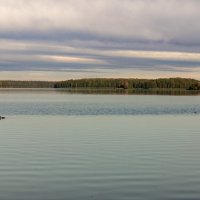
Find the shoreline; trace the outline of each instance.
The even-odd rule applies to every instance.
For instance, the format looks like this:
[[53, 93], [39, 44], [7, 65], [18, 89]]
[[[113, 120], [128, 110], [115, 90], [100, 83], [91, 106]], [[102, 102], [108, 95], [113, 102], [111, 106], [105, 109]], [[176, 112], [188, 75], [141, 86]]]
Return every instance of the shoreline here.
[[0, 81], [0, 90], [3, 91], [7, 90], [8, 91], [14, 91], [12, 90], [18, 91], [22, 90], [37, 91], [62, 91], [70, 93], [91, 94], [146, 94], [179, 95], [200, 95], [200, 81], [194, 79], [190, 79], [180, 78], [176, 78], [170, 78], [148, 79], [137, 79], [133, 78], [127, 79], [120, 78], [116, 79], [110, 78], [101, 78], [79, 79], [71, 79], [71, 80], [51, 82], [47, 81], [11, 81], [13, 80], [5, 81]]
[[140, 89], [129, 89], [115, 88], [117, 89], [111, 88], [0, 88], [0, 95], [2, 91], [3, 92], [59, 92], [69, 94], [73, 94], [98, 95], [155, 95], [184, 96], [198, 96], [200, 95], [200, 91], [198, 90], [191, 90], [175, 88], [160, 88]]

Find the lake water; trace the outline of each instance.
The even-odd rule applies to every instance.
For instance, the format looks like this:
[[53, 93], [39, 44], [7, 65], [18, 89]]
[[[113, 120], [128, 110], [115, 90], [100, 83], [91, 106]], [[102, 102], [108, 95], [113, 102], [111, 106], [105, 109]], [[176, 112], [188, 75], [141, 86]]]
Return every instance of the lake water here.
[[79, 199], [84, 200], [158, 200], [162, 199], [171, 200], [185, 199], [189, 200], [200, 199], [200, 96], [175, 96], [143, 95], [105, 95], [71, 94], [63, 91], [49, 90], [0, 90], [0, 115], [6, 116], [5, 120], [0, 120], [0, 199], [5, 200], [75, 200]]

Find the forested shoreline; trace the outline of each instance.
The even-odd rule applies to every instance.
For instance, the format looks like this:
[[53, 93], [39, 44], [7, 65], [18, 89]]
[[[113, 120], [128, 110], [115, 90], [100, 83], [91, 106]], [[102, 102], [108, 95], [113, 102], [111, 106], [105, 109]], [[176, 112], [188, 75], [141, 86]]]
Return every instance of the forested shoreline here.
[[12, 81], [9, 80], [5, 81], [0, 81], [0, 88], [54, 88], [55, 84], [55, 82], [45, 81]]
[[200, 90], [200, 81], [194, 79], [176, 78], [171, 78], [149, 79], [128, 79], [116, 78], [118, 79], [110, 78], [92, 78], [88, 79], [74, 79], [63, 81], [57, 81], [53, 82], [49, 81], [8, 81], [10, 80], [4, 81], [0, 81], [0, 88], [67, 88], [72, 89], [81, 88], [108, 89], [162, 89], [175, 89], [196, 90]]
[[114, 89], [118, 88], [125, 89], [161, 89], [165, 88], [170, 89], [182, 89], [199, 90], [200, 88], [200, 81], [193, 79], [177, 78], [173, 78], [153, 79], [114, 79], [99, 78], [95, 79], [86, 79], [70, 80], [58, 82], [55, 83], [54, 87], [57, 88], [96, 88], [94, 89], [103, 88], [107, 88]]

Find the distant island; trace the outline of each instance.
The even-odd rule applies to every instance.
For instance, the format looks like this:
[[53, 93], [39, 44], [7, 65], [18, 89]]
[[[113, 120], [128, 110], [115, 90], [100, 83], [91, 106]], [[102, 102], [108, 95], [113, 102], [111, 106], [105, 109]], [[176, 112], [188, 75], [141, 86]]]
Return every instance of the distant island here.
[[170, 78], [148, 79], [136, 79], [128, 78], [130, 79], [120, 78], [91, 78], [87, 79], [74, 79], [63, 81], [12, 81], [10, 80], [0, 81], [0, 88], [65, 88], [74, 89], [78, 88], [89, 89], [141, 89], [173, 89], [196, 90], [200, 90], [200, 81], [194, 79], [178, 78]]

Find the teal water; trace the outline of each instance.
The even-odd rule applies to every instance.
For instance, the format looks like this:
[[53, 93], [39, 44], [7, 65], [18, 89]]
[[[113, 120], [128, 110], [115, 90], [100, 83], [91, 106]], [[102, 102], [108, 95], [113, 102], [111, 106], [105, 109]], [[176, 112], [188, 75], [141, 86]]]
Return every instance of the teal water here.
[[37, 91], [27, 92], [18, 91], [12, 92], [3, 90], [0, 94], [0, 114], [6, 116], [5, 120], [0, 120], [0, 199], [5, 200], [52, 200], [76, 199], [87, 200], [91, 199], [106, 200], [139, 199], [143, 200], [174, 199], [200, 199], [200, 161], [199, 157], [200, 149], [200, 96], [175, 96], [101, 95], [73, 95], [51, 91]]

